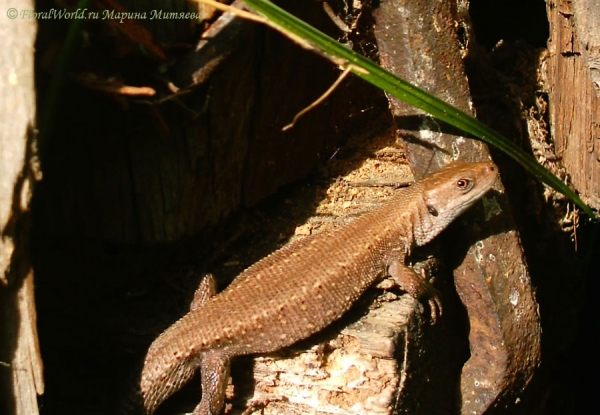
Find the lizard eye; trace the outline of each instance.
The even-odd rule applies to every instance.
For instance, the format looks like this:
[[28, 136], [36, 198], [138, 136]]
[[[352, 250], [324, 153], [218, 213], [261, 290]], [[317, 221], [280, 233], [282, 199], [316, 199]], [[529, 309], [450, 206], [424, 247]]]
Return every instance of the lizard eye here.
[[464, 179], [460, 179], [456, 182], [457, 188], [463, 191], [467, 191], [471, 189], [473, 186], [473, 181], [468, 179], [466, 179], [462, 178]]

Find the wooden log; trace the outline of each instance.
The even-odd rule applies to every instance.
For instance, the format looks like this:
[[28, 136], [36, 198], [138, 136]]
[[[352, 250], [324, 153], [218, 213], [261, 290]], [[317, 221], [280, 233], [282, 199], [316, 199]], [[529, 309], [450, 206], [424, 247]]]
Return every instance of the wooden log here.
[[579, 193], [583, 201], [596, 209], [600, 208], [600, 111], [599, 76], [600, 42], [599, 38], [600, 4], [597, 0], [578, 0], [573, 2], [565, 0], [547, 1], [548, 16], [550, 24], [550, 39], [548, 43], [549, 54], [547, 71], [548, 79], [550, 124], [555, 143], [555, 150], [569, 176], [569, 181]]

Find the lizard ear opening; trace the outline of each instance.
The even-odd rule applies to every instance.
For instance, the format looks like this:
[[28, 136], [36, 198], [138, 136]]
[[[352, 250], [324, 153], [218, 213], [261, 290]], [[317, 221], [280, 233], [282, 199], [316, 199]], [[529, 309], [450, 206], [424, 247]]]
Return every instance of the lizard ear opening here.
[[432, 216], [437, 217], [439, 214], [438, 210], [432, 205], [427, 202], [426, 201], [426, 206], [428, 210], [428, 211]]

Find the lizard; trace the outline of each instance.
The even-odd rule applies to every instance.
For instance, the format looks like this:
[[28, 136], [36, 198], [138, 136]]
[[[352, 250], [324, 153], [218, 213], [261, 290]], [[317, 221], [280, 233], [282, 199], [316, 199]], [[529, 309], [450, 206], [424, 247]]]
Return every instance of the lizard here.
[[413, 247], [425, 245], [433, 239], [457, 217], [491, 189], [496, 179], [498, 169], [492, 161], [474, 163], [454, 162], [408, 187], [402, 189], [376, 209], [343, 226], [307, 237], [288, 244], [246, 269], [222, 293], [216, 294], [216, 283], [212, 276], [203, 277], [195, 294], [188, 313], [168, 328], [153, 341], [146, 355], [140, 372], [136, 376], [135, 386], [124, 406], [123, 413], [150, 415], [169, 397], [193, 377], [196, 370], [200, 369], [202, 393], [201, 399], [192, 415], [219, 415], [223, 409], [231, 359], [241, 355], [270, 353], [291, 345], [321, 330], [342, 316], [370, 286], [385, 276], [390, 276], [401, 289], [419, 300], [426, 300], [431, 308], [433, 323], [437, 312], [442, 313], [441, 303], [435, 289], [405, 263]]

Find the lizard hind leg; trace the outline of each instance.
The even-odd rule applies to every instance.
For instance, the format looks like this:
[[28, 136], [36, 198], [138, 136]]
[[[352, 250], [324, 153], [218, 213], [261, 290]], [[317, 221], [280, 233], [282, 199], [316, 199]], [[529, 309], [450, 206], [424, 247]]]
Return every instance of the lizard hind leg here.
[[217, 350], [215, 351], [206, 351], [201, 358], [201, 378], [202, 396], [201, 401], [191, 414], [194, 415], [220, 415], [224, 405], [226, 388], [229, 380], [230, 368], [230, 358], [221, 351]]
[[[202, 396], [201, 401], [193, 411], [191, 415], [219, 415], [224, 405], [226, 387], [229, 379], [230, 367], [229, 358], [218, 351], [205, 351], [202, 355], [200, 362]], [[194, 294], [194, 297], [190, 305], [190, 310], [194, 310], [202, 306], [212, 297], [216, 294], [217, 290], [216, 281], [212, 274], [205, 274]]]
[[194, 310], [205, 304], [208, 300], [216, 294], [217, 290], [217, 286], [215, 278], [212, 274], [205, 274], [202, 278], [199, 285], [194, 294], [194, 297], [190, 305], [190, 310]]

